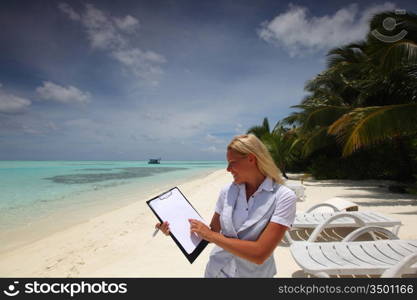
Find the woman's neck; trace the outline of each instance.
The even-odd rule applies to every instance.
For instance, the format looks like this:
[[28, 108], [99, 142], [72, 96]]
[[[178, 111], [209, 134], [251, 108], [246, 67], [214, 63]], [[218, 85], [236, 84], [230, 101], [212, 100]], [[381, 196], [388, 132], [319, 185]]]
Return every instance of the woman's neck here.
[[245, 183], [246, 187], [246, 193], [248, 198], [256, 191], [265, 179], [266, 178], [263, 174], [259, 173], [260, 174], [257, 174], [250, 180]]

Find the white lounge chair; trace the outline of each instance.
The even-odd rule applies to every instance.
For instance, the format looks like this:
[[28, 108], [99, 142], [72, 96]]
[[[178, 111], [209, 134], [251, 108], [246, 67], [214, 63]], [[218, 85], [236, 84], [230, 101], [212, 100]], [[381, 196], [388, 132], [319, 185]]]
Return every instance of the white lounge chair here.
[[412, 269], [410, 270], [411, 267], [416, 264], [417, 260], [417, 253], [415, 253], [408, 256], [407, 256], [397, 264], [392, 267], [384, 272], [381, 277], [386, 278], [399, 278], [403, 275], [412, 273]]
[[[323, 202], [323, 203], [328, 204], [330, 204], [330, 208], [334, 211], [358, 211], [358, 206], [357, 204], [343, 198], [337, 197], [333, 197]], [[323, 204], [319, 204], [312, 207], [310, 207], [309, 211], [315, 210], [315, 209], [320, 207]]]
[[[342, 211], [330, 201], [311, 206], [307, 211], [298, 213], [297, 212], [295, 220], [290, 230], [286, 232], [285, 237], [291, 245], [294, 241], [291, 234], [296, 231], [298, 236], [303, 236], [305, 240], [312, 242], [326, 235], [326, 229], [333, 228], [354, 228], [366, 226], [371, 226], [390, 227], [393, 232], [397, 235], [402, 222], [380, 213], [369, 211]], [[352, 209], [354, 204], [348, 206], [349, 201], [345, 201], [342, 207]], [[320, 210], [323, 208], [329, 208], [330, 210], [326, 211]], [[332, 238], [331, 236], [327, 234], [328, 240]], [[303, 230], [302, 234], [299, 233]]]
[[[403, 274], [415, 274], [417, 271], [416, 254], [417, 256], [417, 240], [400, 240], [396, 235], [385, 228], [370, 226], [357, 229], [347, 236], [340, 242], [303, 242], [293, 243], [290, 248], [291, 254], [298, 265], [302, 268], [305, 273], [318, 277], [325, 277], [345, 275], [379, 275], [383, 274], [384, 277], [390, 277], [399, 276]], [[366, 233], [373, 233], [382, 231], [390, 240], [354, 241], [359, 237]]]

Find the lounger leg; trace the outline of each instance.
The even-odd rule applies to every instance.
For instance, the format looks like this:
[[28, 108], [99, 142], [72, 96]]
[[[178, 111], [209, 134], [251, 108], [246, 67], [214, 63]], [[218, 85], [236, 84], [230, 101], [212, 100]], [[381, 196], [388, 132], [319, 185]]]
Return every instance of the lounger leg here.
[[286, 240], [287, 240], [290, 245], [293, 244], [294, 241], [293, 240], [291, 237], [290, 232], [290, 230], [286, 230], [285, 235]]
[[398, 235], [398, 231], [399, 231], [401, 225], [398, 225], [394, 226], [392, 230], [395, 235]]

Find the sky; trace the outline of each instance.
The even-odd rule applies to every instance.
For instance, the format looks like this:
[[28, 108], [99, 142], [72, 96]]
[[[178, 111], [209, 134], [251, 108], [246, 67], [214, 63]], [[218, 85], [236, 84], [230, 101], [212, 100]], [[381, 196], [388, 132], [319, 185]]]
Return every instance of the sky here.
[[245, 133], [249, 127], [261, 124], [266, 116], [272, 126], [295, 110], [292, 106], [299, 104], [306, 94], [304, 84], [326, 68], [326, 53], [330, 49], [363, 39], [368, 31], [369, 16], [382, 11], [400, 9], [416, 12], [417, 8], [415, 1], [302, 1], [244, 0], [177, 1], [169, 0], [77, 1], [6, 0], [0, 2], [0, 116], [0, 160], [143, 160], [160, 157], [164, 160], [225, 160], [225, 147], [233, 136]]

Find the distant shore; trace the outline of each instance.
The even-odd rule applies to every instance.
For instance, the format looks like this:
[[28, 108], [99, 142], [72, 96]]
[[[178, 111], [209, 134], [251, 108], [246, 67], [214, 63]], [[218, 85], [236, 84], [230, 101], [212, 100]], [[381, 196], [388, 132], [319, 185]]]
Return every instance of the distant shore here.
[[[137, 194], [137, 201], [124, 207], [116, 209], [93, 218], [88, 221], [54, 233], [44, 238], [0, 255], [0, 277], [202, 277], [211, 250], [214, 245], [209, 245], [193, 264], [189, 264], [183, 255], [169, 237], [159, 234], [152, 238], [156, 219], [145, 203], [148, 198]], [[341, 197], [358, 204], [360, 210], [370, 210], [380, 212], [402, 221], [403, 225], [399, 232], [399, 237], [405, 239], [417, 239], [417, 196], [389, 193], [381, 181], [317, 180], [304, 180], [306, 200], [302, 202], [297, 202], [297, 210], [301, 211], [315, 204], [336, 196]], [[193, 179], [178, 185], [181, 190], [206, 221], [210, 221], [220, 189], [233, 179], [224, 169], [212, 172], [204, 177]], [[292, 258], [288, 247], [281, 245], [274, 251], [278, 272], [277, 277], [291, 277], [301, 270]]]

